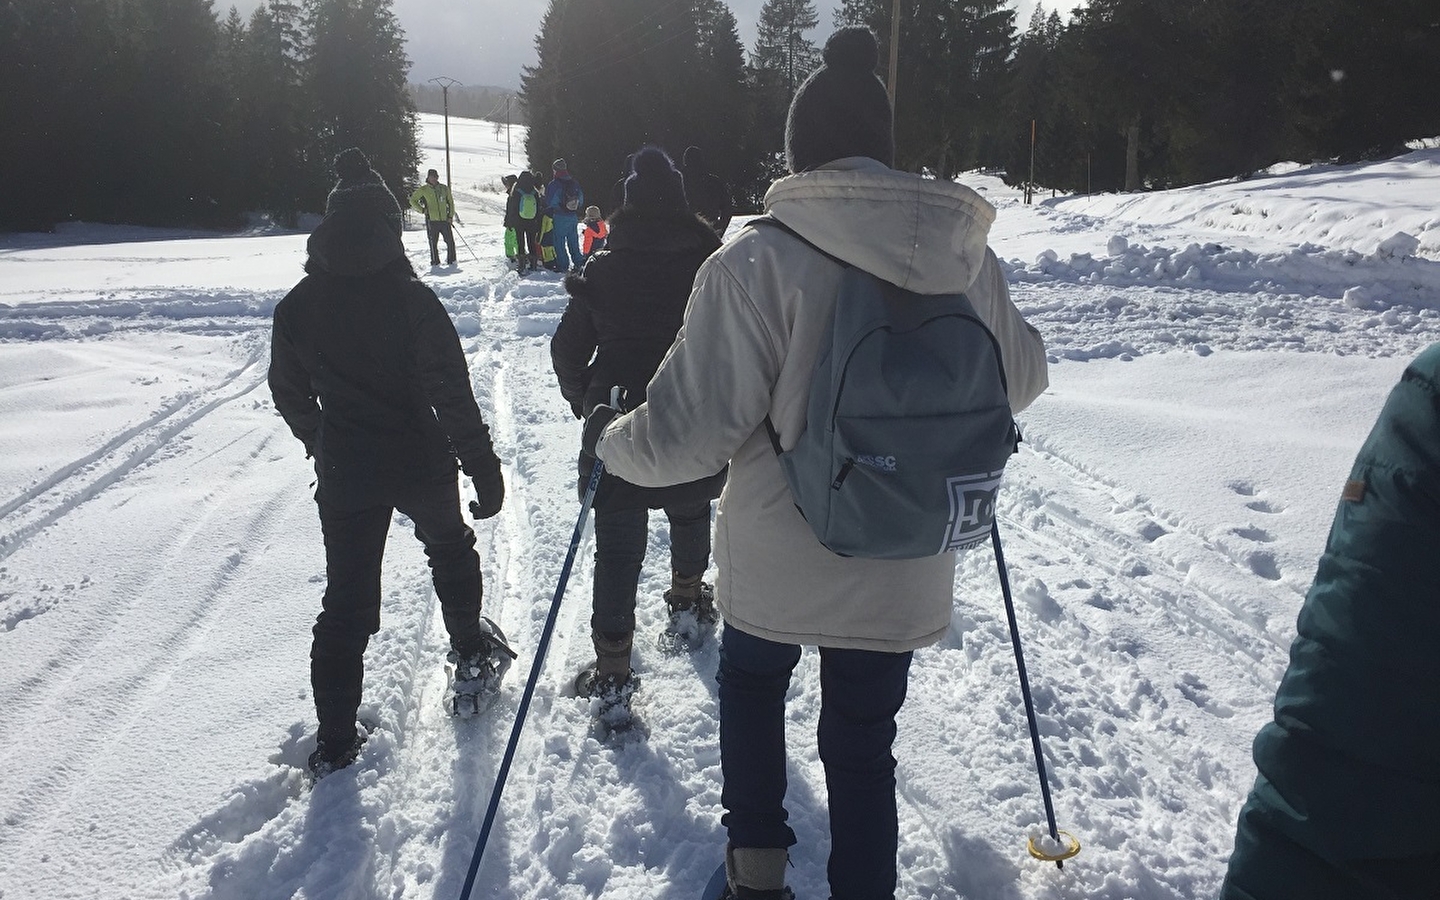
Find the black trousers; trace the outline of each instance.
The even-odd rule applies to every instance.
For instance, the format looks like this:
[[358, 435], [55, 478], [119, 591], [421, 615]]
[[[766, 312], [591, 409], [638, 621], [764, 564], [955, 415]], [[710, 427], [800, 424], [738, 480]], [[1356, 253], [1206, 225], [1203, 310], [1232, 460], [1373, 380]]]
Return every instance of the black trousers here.
[[543, 263], [539, 234], [540, 226], [538, 222], [523, 222], [521, 227], [517, 228], [517, 243], [518, 259], [522, 267], [528, 265], [529, 268], [538, 268]]
[[454, 264], [456, 260], [455, 240], [452, 223], [445, 221], [427, 221], [427, 231], [431, 256], [431, 265], [440, 265], [438, 249], [439, 238], [443, 236], [447, 249], [446, 264]]
[[350, 739], [362, 693], [364, 651], [380, 625], [382, 558], [393, 512], [397, 509], [414, 522], [416, 537], [423, 543], [451, 645], [462, 654], [476, 651], [482, 644], [479, 623], [483, 586], [473, 531], [462, 518], [457, 482], [454, 478], [407, 487], [396, 494], [393, 504], [353, 510], [319, 502], [319, 515], [325, 544], [327, 584], [314, 628], [311, 655], [311, 684], [322, 737]]
[[[634, 631], [637, 586], [648, 543], [648, 508], [598, 509], [595, 514], [595, 534], [596, 546], [592, 624], [593, 630], [611, 633], [628, 633]], [[664, 508], [670, 527], [670, 563], [673, 570], [684, 576], [699, 575], [708, 568], [711, 548], [710, 522], [710, 500], [702, 500]]]

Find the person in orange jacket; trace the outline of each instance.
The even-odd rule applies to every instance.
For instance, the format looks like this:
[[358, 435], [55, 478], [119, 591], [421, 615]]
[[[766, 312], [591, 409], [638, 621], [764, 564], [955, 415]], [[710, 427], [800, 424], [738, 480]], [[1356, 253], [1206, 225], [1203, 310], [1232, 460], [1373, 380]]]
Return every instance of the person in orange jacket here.
[[609, 231], [608, 224], [601, 216], [601, 212], [598, 206], [587, 206], [582, 232], [582, 266], [592, 255], [605, 247]]

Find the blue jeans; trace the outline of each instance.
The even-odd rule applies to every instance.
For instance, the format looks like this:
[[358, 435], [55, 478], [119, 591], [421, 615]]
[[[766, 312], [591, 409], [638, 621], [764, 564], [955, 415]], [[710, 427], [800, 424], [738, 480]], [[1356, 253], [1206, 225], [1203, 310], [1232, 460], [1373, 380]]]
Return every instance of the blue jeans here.
[[[818, 729], [819, 751], [826, 775], [832, 845], [827, 871], [833, 900], [893, 900], [897, 874], [898, 820], [892, 747], [896, 732], [895, 718], [905, 697], [912, 654], [821, 648], [821, 710]], [[801, 647], [758, 638], [726, 624], [723, 630], [718, 674], [724, 823], [732, 846], [758, 848], [792, 847], [797, 841], [783, 804], [786, 789], [785, 698], [792, 671], [800, 659]]]
[[579, 267], [584, 259], [581, 251], [578, 230], [578, 217], [573, 215], [554, 215], [552, 219], [552, 238], [556, 256], [555, 260], [558, 270], [562, 272], [568, 271], [571, 266]]

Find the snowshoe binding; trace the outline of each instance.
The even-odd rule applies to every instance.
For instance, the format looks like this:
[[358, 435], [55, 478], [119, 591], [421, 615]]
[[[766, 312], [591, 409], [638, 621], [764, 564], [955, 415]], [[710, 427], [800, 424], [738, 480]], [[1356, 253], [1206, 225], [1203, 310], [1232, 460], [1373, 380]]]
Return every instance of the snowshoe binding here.
[[644, 726], [632, 708], [632, 699], [640, 684], [638, 677], [631, 671], [624, 675], [600, 674], [597, 664], [593, 663], [579, 673], [574, 682], [576, 694], [591, 701], [591, 710], [597, 737], [604, 743], [633, 736], [643, 738], [645, 734]]
[[714, 633], [719, 618], [715, 607], [713, 587], [699, 580], [699, 576], [686, 579], [676, 576], [672, 588], [663, 595], [668, 608], [668, 621], [657, 641], [658, 649], [667, 654], [676, 655], [697, 650], [705, 644]]
[[499, 626], [491, 619], [483, 616], [480, 621], [483, 642], [479, 648], [463, 655], [453, 648], [447, 655], [447, 672], [449, 683], [447, 693], [449, 711], [453, 716], [468, 718], [483, 712], [497, 697], [500, 683], [517, 655], [509, 645]]

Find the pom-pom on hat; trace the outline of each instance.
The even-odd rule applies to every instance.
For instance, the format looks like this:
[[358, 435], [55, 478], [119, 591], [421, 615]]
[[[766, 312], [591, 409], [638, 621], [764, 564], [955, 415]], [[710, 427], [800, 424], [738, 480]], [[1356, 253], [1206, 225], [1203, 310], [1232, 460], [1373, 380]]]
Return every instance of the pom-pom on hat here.
[[877, 41], [867, 27], [847, 27], [832, 33], [823, 50], [823, 65], [809, 76], [798, 89], [789, 108], [785, 134], [787, 166], [795, 173], [810, 170], [833, 160], [856, 156], [870, 157], [890, 166], [894, 160], [893, 116], [886, 89], [875, 73], [879, 57]]
[[378, 173], [374, 171], [368, 159], [360, 149], [352, 147], [341, 151], [334, 159], [333, 166], [338, 178], [326, 201], [326, 217], [363, 213], [383, 215], [398, 237], [403, 227], [402, 215], [398, 204]]
[[664, 150], [653, 146], [646, 146], [636, 153], [633, 162], [633, 173], [625, 181], [625, 206], [653, 212], [673, 212], [684, 213], [688, 211], [683, 177]]

